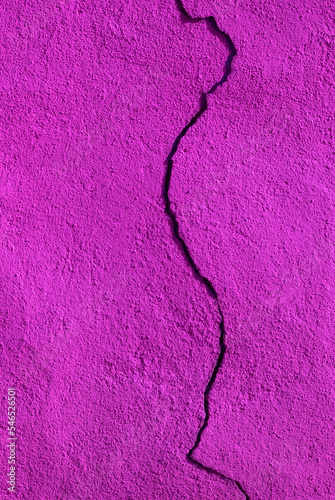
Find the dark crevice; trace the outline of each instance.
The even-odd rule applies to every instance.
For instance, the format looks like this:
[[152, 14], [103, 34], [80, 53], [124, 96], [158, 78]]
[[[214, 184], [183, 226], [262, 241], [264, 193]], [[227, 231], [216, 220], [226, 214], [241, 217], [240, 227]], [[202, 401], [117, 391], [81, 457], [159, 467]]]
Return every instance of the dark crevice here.
[[213, 15], [205, 18], [198, 17], [194, 18], [189, 15], [185, 9], [181, 0], [175, 0], [178, 9], [180, 13], [182, 22], [196, 23], [205, 21], [211, 33], [215, 34], [229, 49], [229, 54], [226, 60], [222, 78], [211, 87], [206, 93], [202, 93], [200, 101], [200, 109], [191, 119], [174, 141], [170, 152], [165, 162], [167, 166], [163, 187], [163, 195], [165, 202], [165, 211], [171, 222], [174, 236], [195, 276], [200, 282], [204, 284], [210, 295], [216, 300], [221, 320], [219, 325], [220, 333], [219, 343], [220, 351], [214, 368], [204, 393], [204, 403], [205, 417], [202, 425], [197, 435], [194, 445], [188, 452], [186, 456], [188, 462], [195, 466], [199, 469], [223, 479], [234, 483], [243, 494], [246, 500], [250, 500], [250, 498], [238, 481], [228, 477], [216, 470], [202, 464], [193, 458], [193, 454], [200, 444], [202, 435], [207, 426], [210, 417], [209, 404], [209, 395], [223, 361], [226, 350], [225, 340], [226, 336], [223, 314], [218, 299], [218, 295], [212, 283], [205, 277], [201, 273], [191, 255], [186, 243], [180, 234], [179, 229], [179, 224], [175, 214], [171, 208], [171, 202], [169, 196], [169, 191], [173, 166], [173, 158], [182, 139], [190, 128], [195, 124], [200, 117], [207, 109], [207, 96], [215, 92], [215, 90], [225, 82], [231, 72], [231, 66], [233, 59], [236, 54], [236, 49], [229, 35], [220, 30]]

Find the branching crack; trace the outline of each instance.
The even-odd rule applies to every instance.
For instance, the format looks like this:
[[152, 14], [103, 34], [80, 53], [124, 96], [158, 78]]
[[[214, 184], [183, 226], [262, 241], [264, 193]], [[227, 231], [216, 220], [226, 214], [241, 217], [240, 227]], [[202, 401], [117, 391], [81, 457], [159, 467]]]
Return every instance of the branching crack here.
[[233, 59], [236, 54], [236, 49], [229, 35], [220, 30], [213, 16], [193, 18], [185, 9], [181, 0], [176, 0], [177, 7], [181, 15], [182, 21], [194, 23], [205, 21], [210, 31], [217, 36], [228, 46], [229, 54], [226, 60], [223, 76], [220, 81], [216, 82], [206, 93], [202, 93], [200, 101], [200, 109], [192, 118], [177, 137], [165, 162], [167, 166], [163, 187], [163, 195], [165, 202], [165, 211], [171, 221], [174, 236], [179, 244], [188, 263], [192, 269], [197, 279], [206, 286], [207, 291], [215, 300], [217, 304], [221, 320], [219, 325], [220, 333], [219, 343], [220, 351], [213, 371], [204, 393], [204, 404], [205, 416], [204, 421], [197, 435], [194, 445], [188, 452], [186, 456], [187, 461], [201, 470], [234, 483], [237, 487], [244, 495], [246, 500], [250, 500], [250, 498], [242, 486], [238, 481], [224, 475], [215, 469], [206, 466], [193, 458], [193, 454], [199, 445], [201, 440], [202, 435], [207, 426], [210, 417], [209, 404], [209, 395], [223, 361], [226, 350], [225, 338], [226, 334], [224, 324], [224, 317], [218, 299], [218, 295], [212, 283], [205, 277], [201, 273], [190, 253], [186, 244], [179, 231], [179, 224], [175, 214], [171, 208], [171, 202], [169, 196], [169, 191], [173, 166], [173, 157], [177, 150], [181, 140], [186, 134], [189, 129], [196, 123], [199, 118], [207, 109], [207, 95], [214, 93], [217, 87], [225, 83], [231, 71], [231, 66]]

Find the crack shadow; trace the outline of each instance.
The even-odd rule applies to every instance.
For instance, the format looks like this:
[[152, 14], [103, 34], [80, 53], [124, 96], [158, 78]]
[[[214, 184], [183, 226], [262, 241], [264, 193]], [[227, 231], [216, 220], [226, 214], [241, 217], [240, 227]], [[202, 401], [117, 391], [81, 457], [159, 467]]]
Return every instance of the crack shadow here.
[[236, 54], [236, 49], [229, 35], [221, 30], [220, 30], [214, 17], [197, 17], [193, 18], [186, 10], [181, 0], [175, 0], [178, 11], [179, 10], [182, 23], [196, 23], [205, 21], [210, 33], [216, 36], [226, 45], [229, 50], [229, 54], [226, 60], [222, 78], [211, 87], [209, 91], [201, 94], [199, 111], [192, 117], [190, 121], [183, 129], [174, 141], [171, 150], [164, 163], [167, 166], [163, 186], [163, 196], [165, 203], [165, 211], [169, 218], [171, 223], [174, 237], [184, 256], [192, 270], [195, 278], [205, 285], [208, 292], [215, 300], [217, 304], [221, 320], [219, 325], [220, 333], [219, 343], [220, 351], [214, 368], [204, 393], [204, 405], [205, 417], [202, 425], [197, 435], [194, 445], [188, 452], [186, 456], [187, 461], [201, 470], [220, 478], [234, 483], [243, 494], [246, 500], [251, 500], [239, 481], [235, 480], [224, 475], [215, 469], [206, 466], [193, 458], [193, 454], [200, 444], [202, 435], [207, 426], [210, 417], [209, 404], [209, 395], [223, 361], [226, 350], [226, 342], [225, 344], [226, 333], [224, 325], [224, 317], [218, 299], [218, 295], [212, 283], [204, 276], [201, 273], [190, 253], [185, 241], [180, 234], [179, 229], [179, 224], [177, 220], [176, 215], [171, 208], [171, 201], [169, 197], [169, 191], [173, 167], [173, 157], [177, 150], [182, 139], [190, 128], [195, 124], [200, 117], [207, 109], [207, 95], [213, 94], [218, 87], [225, 83], [231, 71], [231, 67], [233, 59]]

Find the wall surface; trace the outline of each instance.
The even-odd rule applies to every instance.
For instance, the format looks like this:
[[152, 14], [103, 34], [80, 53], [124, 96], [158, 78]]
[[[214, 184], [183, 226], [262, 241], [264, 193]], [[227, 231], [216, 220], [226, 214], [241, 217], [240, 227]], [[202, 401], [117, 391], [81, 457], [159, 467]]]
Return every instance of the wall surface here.
[[[0, 7], [0, 322], [0, 381], [1, 499], [58, 500], [335, 500], [335, 366], [334, 297], [335, 293], [334, 160], [335, 7], [330, 0], [240, 0], [185, 0], [183, 6], [174, 0], [89, 0], [4, 0]], [[7, 388], [16, 389], [15, 493], [8, 491], [8, 461]], [[226, 72], [231, 59], [231, 70], [225, 81], [206, 97], [207, 109], [202, 109], [201, 98]], [[166, 175], [174, 143], [173, 162], [168, 194], [172, 214], [166, 213]], [[173, 219], [179, 223], [179, 233], [173, 232]], [[237, 53], [233, 56], [229, 36]]]

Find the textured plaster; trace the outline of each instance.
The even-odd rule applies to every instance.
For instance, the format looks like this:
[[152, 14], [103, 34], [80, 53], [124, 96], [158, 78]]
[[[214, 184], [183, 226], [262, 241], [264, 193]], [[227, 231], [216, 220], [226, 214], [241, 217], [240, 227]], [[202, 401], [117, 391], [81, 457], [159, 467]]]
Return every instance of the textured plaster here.
[[[0, 280], [1, 468], [0, 497], [25, 499], [162, 500], [244, 500], [333, 500], [335, 495], [334, 462], [334, 113], [334, 5], [329, 1], [185, 1], [182, 5], [193, 18], [212, 16], [215, 22], [187, 22], [175, 1], [3, 1], [0, 7], [0, 217]], [[181, 238], [199, 274], [174, 235], [166, 209], [166, 173], [174, 142], [202, 107], [201, 95], [222, 80], [231, 49], [214, 27], [228, 35], [236, 50], [228, 79], [206, 97], [207, 107], [181, 139], [174, 153], [168, 196]], [[17, 492], [11, 495], [7, 489], [7, 387], [17, 389]], [[220, 341], [224, 323], [224, 347]]]

